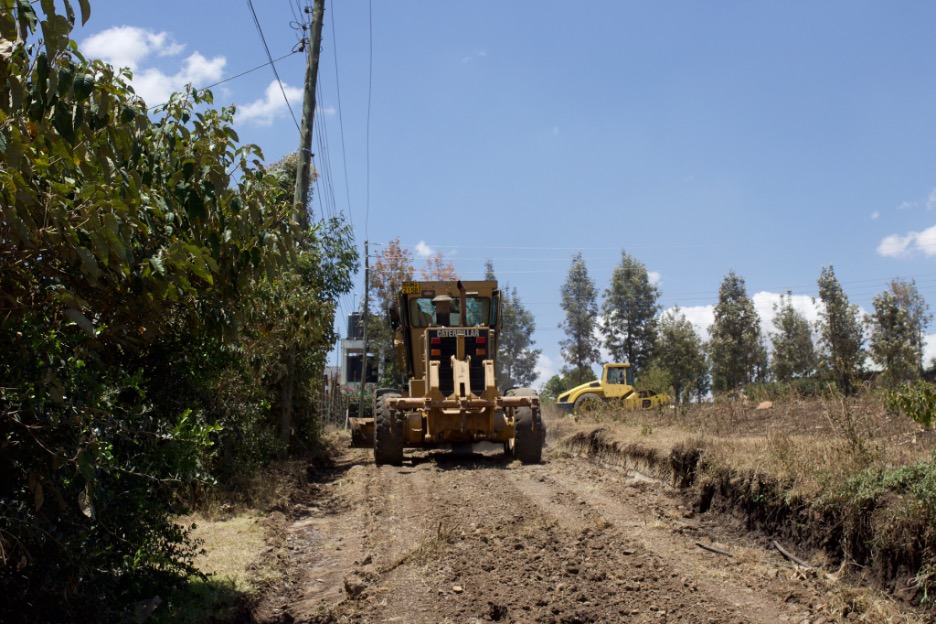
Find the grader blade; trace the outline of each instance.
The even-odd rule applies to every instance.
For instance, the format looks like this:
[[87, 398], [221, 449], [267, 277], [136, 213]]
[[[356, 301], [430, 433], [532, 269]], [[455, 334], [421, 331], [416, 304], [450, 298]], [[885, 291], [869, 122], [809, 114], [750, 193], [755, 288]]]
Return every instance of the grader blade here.
[[349, 421], [352, 437], [351, 446], [355, 448], [373, 448], [374, 444], [374, 418], [366, 418], [350, 417]]

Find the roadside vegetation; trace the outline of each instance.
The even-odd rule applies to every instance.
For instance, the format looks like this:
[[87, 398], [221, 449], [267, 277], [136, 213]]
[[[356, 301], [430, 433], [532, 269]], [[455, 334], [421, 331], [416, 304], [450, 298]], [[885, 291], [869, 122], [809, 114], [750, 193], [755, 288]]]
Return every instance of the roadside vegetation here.
[[294, 161], [267, 167], [257, 146], [239, 144], [233, 128], [234, 108], [215, 109], [211, 92], [188, 89], [163, 104], [142, 101], [129, 86], [130, 73], [83, 57], [69, 36], [74, 23], [90, 19], [90, 0], [32, 2], [0, 1], [0, 384], [0, 595], [0, 621], [118, 621], [193, 580], [208, 580], [193, 563], [200, 547], [178, 516], [205, 502], [216, 488], [234, 489], [271, 460], [309, 454], [320, 444], [317, 405], [325, 357], [333, 342], [334, 300], [348, 289], [357, 261], [349, 228], [340, 219], [310, 220], [306, 206], [293, 207]]

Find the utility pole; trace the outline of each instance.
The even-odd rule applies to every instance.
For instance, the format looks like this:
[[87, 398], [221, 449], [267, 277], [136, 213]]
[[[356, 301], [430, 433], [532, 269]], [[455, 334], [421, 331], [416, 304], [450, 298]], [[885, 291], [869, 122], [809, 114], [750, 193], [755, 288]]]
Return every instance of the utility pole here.
[[316, 88], [325, 0], [315, 0], [312, 11], [311, 31], [307, 58], [302, 119], [300, 138], [299, 159], [294, 196], [296, 214], [304, 230], [310, 225], [307, 210], [311, 172], [312, 142], [312, 132], [316, 102]]
[[368, 354], [367, 325], [367, 318], [369, 310], [368, 304], [369, 300], [368, 294], [369, 290], [369, 241], [365, 240], [365, 259], [364, 292], [362, 322], [363, 335], [362, 370], [358, 413], [358, 417], [364, 417], [364, 393], [367, 374]]
[[[304, 92], [303, 113], [300, 134], [300, 145], [294, 199], [295, 216], [303, 231], [307, 230], [310, 224], [307, 209], [310, 180], [312, 133], [316, 103], [315, 96], [324, 9], [324, 0], [315, 0], [312, 12], [311, 33], [308, 50]], [[297, 346], [294, 341], [283, 354], [286, 371], [280, 390], [280, 457], [287, 457], [293, 426], [293, 399], [297, 352]]]

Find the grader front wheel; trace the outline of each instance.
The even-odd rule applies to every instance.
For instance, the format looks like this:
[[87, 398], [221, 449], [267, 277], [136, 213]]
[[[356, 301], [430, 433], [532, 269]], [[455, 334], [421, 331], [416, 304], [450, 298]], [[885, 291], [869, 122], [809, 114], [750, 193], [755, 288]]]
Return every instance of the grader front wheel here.
[[374, 452], [375, 464], [380, 465], [387, 464], [395, 466], [403, 465], [403, 424], [399, 413], [390, 409], [387, 403], [387, 399], [399, 397], [399, 393], [385, 393], [376, 397], [374, 408]]
[[[505, 445], [505, 451], [509, 446], [513, 456], [525, 464], [539, 463], [542, 458], [542, 449], [545, 439], [545, 428], [538, 412], [534, 412], [531, 407], [526, 406], [516, 408], [514, 413], [515, 421], [515, 430], [513, 442]], [[505, 394], [508, 396], [535, 396], [535, 391], [526, 388], [511, 389]]]

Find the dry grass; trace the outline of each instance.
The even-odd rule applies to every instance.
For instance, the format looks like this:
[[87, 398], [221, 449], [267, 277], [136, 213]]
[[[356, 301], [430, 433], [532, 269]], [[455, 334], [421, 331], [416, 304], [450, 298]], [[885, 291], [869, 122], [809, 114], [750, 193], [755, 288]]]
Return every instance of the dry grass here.
[[261, 517], [253, 514], [237, 515], [224, 519], [214, 519], [197, 514], [180, 518], [179, 522], [189, 525], [194, 523], [196, 527], [191, 536], [200, 542], [203, 552], [196, 557], [195, 564], [199, 570], [220, 580], [230, 581], [238, 591], [249, 593], [256, 589], [256, 583], [263, 580], [264, 575], [263, 570], [256, 567], [261, 554], [265, 547], [264, 529], [261, 523]]
[[604, 436], [621, 447], [634, 443], [666, 457], [674, 447], [691, 443], [704, 447], [706, 463], [740, 471], [767, 474], [789, 485], [793, 494], [809, 496], [843, 483], [845, 479], [865, 469], [875, 467], [886, 470], [928, 459], [936, 448], [936, 435], [931, 431], [925, 432], [909, 418], [887, 413], [881, 401], [870, 393], [856, 398], [800, 399], [774, 403], [771, 409], [758, 410], [737, 400], [655, 411], [625, 412], [603, 409], [586, 418], [550, 416], [549, 421], [550, 438], [561, 439], [597, 425], [606, 429]]

